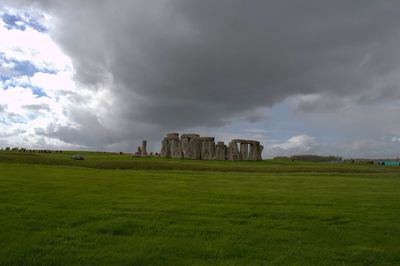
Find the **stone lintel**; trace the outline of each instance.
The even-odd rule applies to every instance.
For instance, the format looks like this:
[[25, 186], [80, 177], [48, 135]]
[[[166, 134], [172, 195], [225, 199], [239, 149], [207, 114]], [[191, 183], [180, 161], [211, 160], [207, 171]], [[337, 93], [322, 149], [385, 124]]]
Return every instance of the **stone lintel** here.
[[199, 140], [202, 141], [213, 141], [216, 139], [213, 137], [200, 137]]
[[182, 134], [181, 137], [181, 139], [186, 138], [198, 138], [201, 136], [198, 134]]
[[166, 137], [169, 138], [174, 138], [179, 137], [179, 133], [168, 133]]
[[235, 140], [231, 140], [234, 142], [244, 144], [254, 144], [258, 145], [261, 143], [258, 141], [253, 140], [237, 139], [233, 139]]
[[164, 140], [170, 140], [168, 141], [173, 140], [180, 140], [179, 137], [165, 137]]

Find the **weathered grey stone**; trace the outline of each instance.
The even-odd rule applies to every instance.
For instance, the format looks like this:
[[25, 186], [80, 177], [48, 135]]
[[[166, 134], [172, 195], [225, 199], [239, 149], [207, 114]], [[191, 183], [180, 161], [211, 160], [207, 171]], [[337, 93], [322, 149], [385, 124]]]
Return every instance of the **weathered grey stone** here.
[[162, 145], [160, 153], [160, 157], [167, 158], [171, 158], [171, 154], [169, 144], [169, 140], [166, 138], [165, 137], [162, 141]]
[[185, 137], [181, 136], [181, 143], [183, 158], [188, 159], [192, 159], [190, 158], [191, 156], [192, 150], [190, 144], [190, 138]]
[[259, 145], [261, 143], [258, 141], [253, 140], [237, 139], [233, 139], [235, 140], [231, 140], [236, 142], [238, 143], [251, 144], [255, 144]]
[[258, 160], [256, 159], [258, 155], [256, 154], [258, 154], [257, 149], [257, 145], [255, 144], [250, 144], [250, 148], [249, 159], [252, 160]]
[[84, 160], [84, 157], [82, 155], [78, 154], [75, 154], [70, 157], [74, 160]]
[[179, 133], [168, 133], [166, 137], [166, 138], [171, 139], [179, 139]]
[[183, 158], [188, 159], [199, 159], [197, 155], [196, 157], [195, 150], [195, 149], [194, 145], [198, 145], [198, 140], [197, 142], [194, 140], [199, 138], [199, 135], [197, 134], [182, 134], [181, 137], [181, 141]]
[[225, 143], [220, 141], [220, 142], [217, 143], [216, 148], [216, 156], [215, 154], [216, 160], [227, 160], [227, 146], [224, 144]]
[[215, 145], [214, 138], [212, 137], [201, 137], [199, 139], [201, 143], [201, 159], [208, 160], [216, 159], [215, 158]]
[[142, 142], [141, 154], [139, 155], [143, 156], [147, 156], [147, 142], [148, 141], [144, 140]]
[[243, 160], [247, 160], [251, 159], [249, 157], [249, 152], [248, 148], [249, 144], [246, 142], [241, 142], [240, 145], [240, 151], [241, 159]]
[[265, 147], [261, 145], [257, 146], [259, 147], [258, 152], [258, 158], [256, 159], [261, 160], [262, 160], [262, 152], [264, 148]]
[[[229, 143], [228, 148], [223, 142], [219, 142], [215, 145], [214, 137], [201, 137], [197, 134], [182, 134], [180, 139], [178, 133], [170, 133], [162, 140], [162, 144], [160, 156], [166, 158], [202, 159], [209, 160], [215, 159], [220, 160], [261, 160], [262, 156], [261, 155], [263, 148], [258, 141], [241, 139], [234, 139]], [[238, 143], [240, 143], [240, 148], [239, 150]], [[142, 151], [146, 149], [142, 149]]]
[[178, 137], [178, 139], [173, 139], [169, 140], [170, 144], [171, 156], [171, 158], [179, 159], [183, 158], [182, 155], [182, 149], [181, 142]]
[[199, 138], [194, 138], [190, 140], [190, 144], [192, 149], [192, 155], [191, 159], [193, 159], [197, 160], [201, 159], [201, 142]]
[[199, 137], [200, 141], [213, 141], [216, 139], [213, 137]]
[[228, 160], [241, 160], [240, 155], [239, 149], [236, 140], [233, 140], [229, 143], [228, 148]]
[[264, 147], [258, 144], [254, 143], [255, 144], [250, 144], [249, 160], [262, 160], [262, 156], [261, 155], [263, 148]]
[[160, 156], [164, 158], [182, 158], [181, 146], [178, 133], [168, 133], [166, 137], [162, 140], [162, 145], [161, 149]]
[[182, 134], [181, 137], [181, 139], [186, 138], [191, 138], [189, 139], [194, 138], [198, 138], [201, 136], [197, 134]]

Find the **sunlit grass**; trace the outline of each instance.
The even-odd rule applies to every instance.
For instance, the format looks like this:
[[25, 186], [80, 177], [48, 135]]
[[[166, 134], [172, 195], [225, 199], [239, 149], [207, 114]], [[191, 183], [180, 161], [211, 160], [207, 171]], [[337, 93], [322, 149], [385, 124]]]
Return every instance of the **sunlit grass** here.
[[93, 153], [85, 153], [86, 161], [72, 161], [69, 154], [50, 154], [22, 155], [2, 152], [0, 159], [0, 265], [165, 265], [219, 264], [230, 265], [257, 265], [261, 264], [298, 265], [398, 265], [400, 258], [400, 174], [399, 168], [344, 164], [318, 164], [299, 162], [227, 162], [171, 160], [134, 158], [124, 155]]

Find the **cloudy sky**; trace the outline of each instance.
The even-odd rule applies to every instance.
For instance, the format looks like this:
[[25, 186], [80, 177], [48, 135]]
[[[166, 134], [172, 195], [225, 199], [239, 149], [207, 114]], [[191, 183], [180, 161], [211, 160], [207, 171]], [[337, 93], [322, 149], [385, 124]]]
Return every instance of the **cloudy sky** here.
[[104, 0], [94, 1], [68, 0], [37, 1], [7, 0], [0, 4], [0, 146], [120, 151], [133, 151], [143, 138], [149, 141], [151, 150], [158, 151], [161, 139], [167, 132], [198, 133], [227, 141], [236, 137], [260, 140], [265, 145], [264, 157], [297, 154], [339, 155], [346, 157], [400, 157], [400, 15], [400, 2], [396, 0], [367, 1], [283, 0], [244, 1], [240, 0], [205, 0], [199, 1], [177, 0]]

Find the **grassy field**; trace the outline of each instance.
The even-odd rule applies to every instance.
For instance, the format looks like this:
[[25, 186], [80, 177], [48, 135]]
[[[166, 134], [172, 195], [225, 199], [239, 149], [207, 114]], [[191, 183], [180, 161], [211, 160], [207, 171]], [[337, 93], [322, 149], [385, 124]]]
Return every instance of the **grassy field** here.
[[330, 164], [268, 160], [260, 162], [233, 162], [170, 160], [155, 158], [133, 158], [127, 155], [104, 153], [82, 153], [87, 160], [76, 161], [70, 160], [71, 152], [44, 154], [1, 151], [0, 156], [0, 265], [290, 265], [400, 265], [400, 167], [384, 167], [360, 164]]

